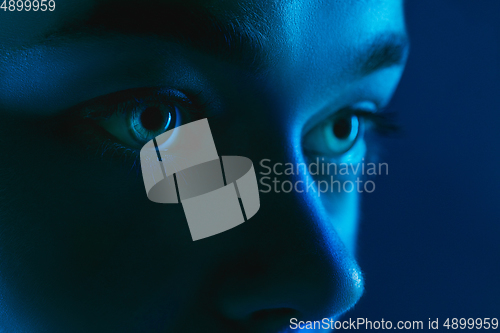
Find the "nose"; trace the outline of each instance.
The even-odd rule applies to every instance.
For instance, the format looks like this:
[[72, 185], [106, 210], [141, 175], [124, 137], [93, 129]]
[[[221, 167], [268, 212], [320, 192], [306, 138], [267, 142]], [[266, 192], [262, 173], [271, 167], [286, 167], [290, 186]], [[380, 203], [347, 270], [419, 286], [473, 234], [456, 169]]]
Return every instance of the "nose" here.
[[[292, 317], [302, 321], [315, 321], [338, 316], [352, 307], [359, 299], [363, 291], [363, 279], [356, 261], [333, 227], [336, 219], [347, 214], [326, 213], [313, 198], [313, 194], [293, 192], [287, 193], [260, 193], [260, 210], [250, 220], [226, 232], [192, 243], [196, 253], [206, 253], [205, 259], [199, 263], [207, 270], [198, 269], [201, 274], [196, 304], [191, 304], [189, 312], [206, 313], [208, 308], [211, 314], [204, 322], [204, 331], [210, 321], [221, 333], [220, 322], [213, 322], [214, 318], [223, 321], [230, 332], [282, 332], [290, 327]], [[249, 135], [243, 127], [231, 140], [214, 138], [221, 155], [239, 155], [249, 157], [255, 166], [258, 181], [261, 177], [259, 167], [262, 157], [273, 157], [274, 161], [297, 161], [296, 153], [283, 149], [286, 143], [275, 138], [287, 138], [286, 134], [264, 129], [258, 133], [274, 133], [273, 137]], [[200, 328], [199, 324], [185, 319], [183, 328], [192, 327]], [[245, 144], [245, 137], [257, 138], [250, 143]], [[215, 127], [213, 133], [223, 132]]]
[[251, 220], [235, 229], [232, 236], [239, 245], [230, 258], [219, 267], [217, 286], [217, 303], [222, 315], [246, 328], [251, 332], [276, 332], [289, 326], [292, 318], [305, 321], [313, 321], [337, 316], [346, 311], [356, 303], [363, 291], [363, 283], [359, 267], [334, 231], [326, 225], [319, 211], [311, 208], [307, 198], [302, 196], [269, 193], [270, 197], [261, 194], [261, 211]]

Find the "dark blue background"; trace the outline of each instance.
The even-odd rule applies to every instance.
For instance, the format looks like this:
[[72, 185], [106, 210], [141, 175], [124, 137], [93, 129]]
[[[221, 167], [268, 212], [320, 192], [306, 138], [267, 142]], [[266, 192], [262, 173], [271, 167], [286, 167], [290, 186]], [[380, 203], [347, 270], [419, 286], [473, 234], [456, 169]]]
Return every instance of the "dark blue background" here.
[[400, 137], [383, 142], [388, 151], [381, 159], [389, 163], [389, 175], [376, 178], [377, 189], [372, 195], [365, 195], [358, 250], [358, 257], [366, 278], [366, 293], [358, 305], [346, 317], [365, 317], [371, 320], [423, 320], [427, 327], [428, 318], [440, 318], [440, 325], [447, 317], [468, 318], [500, 317], [500, 109], [500, 0], [408, 0], [406, 9], [408, 26], [412, 47], [406, 71], [389, 110], [399, 112], [398, 118], [405, 131]]

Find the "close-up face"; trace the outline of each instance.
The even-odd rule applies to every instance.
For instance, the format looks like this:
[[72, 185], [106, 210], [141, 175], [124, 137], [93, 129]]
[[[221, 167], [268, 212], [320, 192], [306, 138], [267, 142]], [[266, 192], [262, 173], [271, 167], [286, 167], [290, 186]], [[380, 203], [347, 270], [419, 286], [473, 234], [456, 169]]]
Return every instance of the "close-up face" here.
[[[401, 0], [194, 1], [127, 1], [55, 0], [53, 10], [0, 10], [0, 146], [3, 155], [0, 173], [0, 332], [286, 332], [292, 317], [304, 322], [338, 317], [356, 304], [364, 290], [363, 274], [355, 259], [356, 239], [361, 194], [371, 186], [318, 192], [318, 183], [329, 185], [331, 181], [356, 183], [357, 175], [314, 173], [295, 166], [315, 162], [360, 164], [376, 160], [374, 132], [392, 128], [380, 111], [387, 105], [402, 75], [408, 46]], [[146, 143], [167, 130], [207, 117], [218, 155], [245, 156], [253, 162], [260, 190], [260, 208], [257, 214], [240, 226], [194, 242], [181, 205], [150, 202], [144, 189], [139, 152]], [[287, 162], [296, 168], [285, 174]]]

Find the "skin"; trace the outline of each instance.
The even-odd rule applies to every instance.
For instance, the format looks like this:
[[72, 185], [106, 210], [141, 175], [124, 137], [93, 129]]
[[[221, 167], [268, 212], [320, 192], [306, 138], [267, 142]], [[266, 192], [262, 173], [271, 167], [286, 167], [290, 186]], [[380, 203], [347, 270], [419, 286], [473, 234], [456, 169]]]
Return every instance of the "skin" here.
[[[97, 4], [90, 0], [60, 0], [54, 12], [0, 12], [0, 134], [0, 145], [3, 156], [0, 171], [0, 329], [11, 332], [276, 332], [287, 327], [291, 317], [306, 321], [339, 316], [356, 304], [363, 291], [363, 277], [354, 257], [360, 195], [355, 192], [318, 196], [314, 193], [261, 193], [261, 209], [250, 221], [219, 235], [193, 242], [180, 205], [159, 205], [147, 200], [137, 160], [137, 149], [112, 149], [117, 139], [100, 126], [86, 122], [70, 107], [94, 98], [130, 88], [159, 87], [197, 92], [206, 103], [206, 111], [219, 155], [237, 155], [249, 157], [259, 173], [259, 160], [266, 159], [281, 163], [310, 161], [316, 158], [303, 150], [304, 134], [342, 108], [363, 103], [383, 108], [389, 101], [402, 74], [405, 61], [361, 74], [354, 70], [352, 61], [366, 44], [383, 36], [406, 34], [401, 0], [318, 1], [193, 1], [188, 4], [210, 12], [224, 22], [238, 17], [241, 26], [252, 27], [252, 33], [263, 36], [262, 55], [252, 67], [244, 61], [224, 59], [153, 35], [111, 33], [47, 40], [46, 36], [59, 28], [86, 18]], [[355, 151], [334, 159], [359, 159], [371, 145], [366, 138]], [[312, 175], [299, 175], [293, 179], [304, 181]], [[137, 2], [137, 6], [149, 6], [150, 0]]]

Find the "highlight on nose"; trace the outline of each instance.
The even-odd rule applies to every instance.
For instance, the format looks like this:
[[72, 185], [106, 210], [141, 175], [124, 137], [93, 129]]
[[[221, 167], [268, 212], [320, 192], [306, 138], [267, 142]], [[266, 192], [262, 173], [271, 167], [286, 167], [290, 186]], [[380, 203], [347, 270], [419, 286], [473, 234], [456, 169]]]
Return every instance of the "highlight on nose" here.
[[[256, 217], [254, 223], [243, 226], [248, 232], [235, 233], [238, 237], [236, 241], [241, 245], [241, 252], [233, 244], [231, 248], [233, 260], [218, 268], [217, 284], [210, 287], [214, 292], [220, 315], [251, 332], [283, 332], [290, 327], [293, 317], [300, 321], [314, 321], [338, 317], [353, 307], [361, 297], [364, 285], [361, 271], [357, 263], [335, 232], [330, 232], [311, 226], [317, 223], [320, 215], [312, 218], [308, 210], [297, 201], [297, 197], [276, 195], [262, 200], [261, 214]], [[267, 226], [265, 233], [259, 232], [263, 225]], [[254, 245], [250, 253], [247, 243]], [[270, 221], [270, 216], [277, 217]]]
[[263, 283], [259, 285], [249, 281], [249, 286], [241, 286], [239, 290], [232, 290], [232, 295], [225, 298], [222, 308], [222, 312], [225, 317], [244, 327], [250, 332], [281, 332], [292, 327], [294, 322], [320, 321], [333, 319], [337, 319], [356, 304], [363, 292], [363, 282], [358, 268], [350, 268], [350, 276], [325, 277], [320, 271], [310, 274], [291, 273], [274, 280], [275, 273], [270, 273], [267, 279], [262, 278]]

